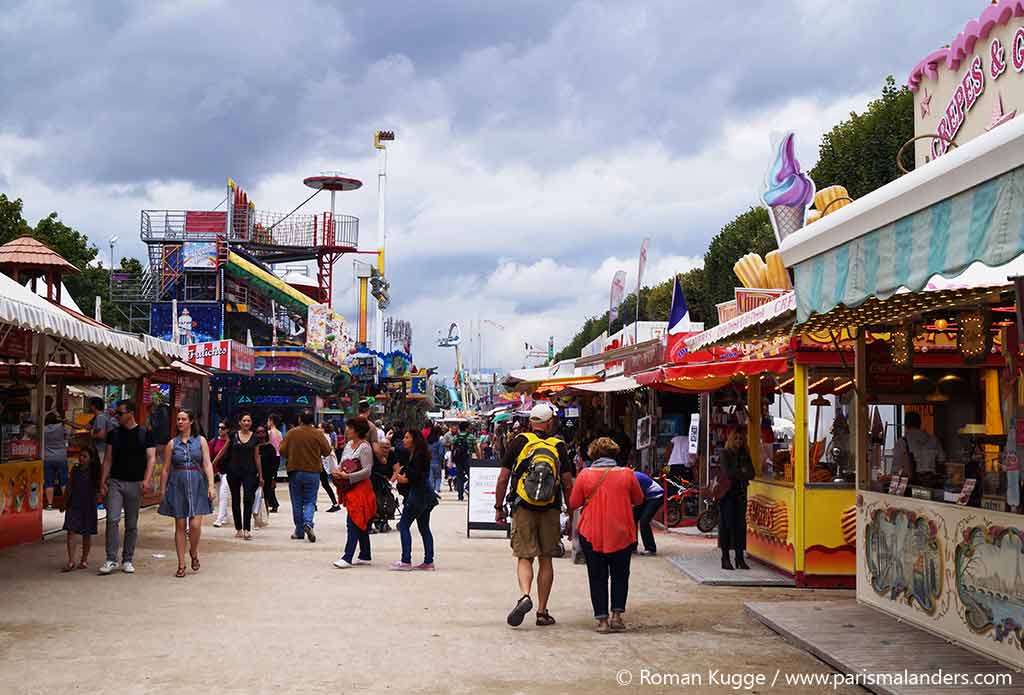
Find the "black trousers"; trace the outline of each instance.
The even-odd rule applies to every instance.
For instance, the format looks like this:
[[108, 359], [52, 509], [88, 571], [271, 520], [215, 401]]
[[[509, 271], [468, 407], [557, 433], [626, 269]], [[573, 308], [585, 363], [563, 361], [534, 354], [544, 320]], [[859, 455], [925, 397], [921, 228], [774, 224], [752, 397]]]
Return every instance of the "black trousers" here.
[[459, 501], [463, 501], [467, 476], [467, 470], [462, 466], [458, 466], [456, 473], [456, 484], [458, 499]]
[[337, 506], [337, 500], [328, 475], [325, 470], [321, 469], [320, 472], [320, 484], [327, 493], [330, 500], [333, 506]]
[[634, 507], [634, 517], [638, 525], [639, 533], [646, 551], [656, 553], [656, 545], [653, 532], [651, 525], [652, 520], [663, 506], [664, 499], [663, 495], [659, 497], [645, 500], [643, 504]]
[[275, 485], [278, 468], [278, 463], [263, 464], [263, 478], [264, 482], [263, 489], [263, 497], [268, 509], [276, 509], [279, 505], [276, 495]]
[[579, 538], [586, 560], [590, 594], [595, 619], [607, 619], [609, 615], [609, 575], [610, 579], [611, 611], [624, 613], [627, 599], [630, 568], [633, 545], [611, 553], [596, 552], [586, 538], [581, 535]]
[[258, 486], [258, 476], [254, 468], [246, 472], [228, 471], [227, 476], [231, 496], [232, 511], [235, 530], [251, 531], [251, 522], [256, 490]]
[[719, 513], [720, 517], [718, 543], [720, 549], [724, 551], [732, 550], [741, 551], [746, 550], [746, 518], [747, 496], [745, 492], [738, 494], [726, 494], [719, 502]]

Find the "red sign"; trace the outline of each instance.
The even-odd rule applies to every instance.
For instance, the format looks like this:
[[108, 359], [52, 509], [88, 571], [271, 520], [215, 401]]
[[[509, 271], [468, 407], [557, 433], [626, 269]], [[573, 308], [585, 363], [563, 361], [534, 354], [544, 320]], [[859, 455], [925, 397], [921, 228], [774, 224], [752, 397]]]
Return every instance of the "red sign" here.
[[19, 439], [10, 441], [10, 460], [33, 460], [39, 458], [38, 451], [38, 441], [33, 439]]
[[0, 341], [0, 356], [27, 361], [31, 359], [32, 338], [32, 334], [28, 331], [16, 328], [12, 328], [5, 333]]
[[737, 315], [741, 315], [758, 307], [769, 303], [788, 292], [788, 290], [776, 289], [778, 290], [767, 289], [735, 288], [734, 293], [736, 305]]
[[911, 369], [898, 367], [892, 363], [888, 342], [876, 341], [868, 345], [867, 349], [868, 375], [867, 373], [869, 387], [872, 392], [891, 394], [911, 392], [913, 384], [913, 373]]
[[255, 357], [254, 352], [251, 348], [232, 340], [220, 340], [190, 345], [188, 347], [188, 361], [201, 366], [241, 374], [252, 375], [255, 367]]

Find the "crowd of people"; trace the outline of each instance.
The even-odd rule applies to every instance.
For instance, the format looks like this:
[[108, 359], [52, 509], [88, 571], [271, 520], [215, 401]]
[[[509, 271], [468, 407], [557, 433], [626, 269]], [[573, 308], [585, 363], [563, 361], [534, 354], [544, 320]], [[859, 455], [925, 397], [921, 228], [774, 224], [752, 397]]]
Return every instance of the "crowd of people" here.
[[[658, 553], [651, 523], [663, 505], [665, 492], [655, 479], [628, 466], [629, 440], [599, 432], [575, 458], [564, 440], [553, 433], [558, 419], [553, 406], [541, 402], [532, 409], [527, 426], [512, 428], [507, 437], [473, 432], [468, 422], [422, 428], [395, 425], [386, 430], [371, 420], [367, 403], [337, 431], [330, 421], [315, 427], [313, 412], [302, 412], [298, 424], [281, 433], [281, 419], [273, 414], [255, 428], [251, 413], [241, 413], [233, 424], [219, 422], [217, 436], [209, 441], [201, 434], [194, 413], [184, 409], [177, 413], [173, 437], [158, 449], [152, 432], [138, 423], [133, 401], [118, 401], [111, 421], [99, 399], [94, 399], [90, 441], [81, 447], [77, 463], [68, 471], [47, 470], [47, 481], [66, 490], [67, 561], [62, 571], [87, 569], [92, 537], [97, 534], [97, 501], [107, 508], [105, 559], [98, 574], [132, 573], [142, 495], [152, 487], [157, 456], [162, 457], [159, 514], [173, 519], [178, 578], [201, 570], [200, 549], [204, 519], [216, 511], [215, 528], [226, 524], [229, 505], [237, 538], [251, 541], [255, 509], [264, 515], [278, 512], [277, 477], [282, 461], [285, 466], [292, 509], [292, 539], [316, 543], [315, 517], [318, 492], [325, 488], [331, 503], [328, 514], [346, 508], [346, 541], [333, 566], [341, 570], [372, 564], [371, 534], [387, 530], [399, 507], [394, 493], [402, 498], [397, 524], [402, 554], [387, 568], [394, 571], [434, 571], [434, 538], [430, 527], [431, 511], [439, 504], [443, 478], [460, 501], [465, 499], [470, 460], [498, 458], [502, 464], [495, 491], [495, 521], [509, 524], [520, 595], [506, 621], [515, 628], [536, 608], [536, 626], [556, 625], [548, 605], [554, 578], [553, 558], [562, 555], [563, 509], [576, 516], [577, 547], [585, 559], [597, 632], [623, 632], [632, 555]], [[754, 473], [741, 430], [735, 429], [721, 452], [722, 473], [711, 489], [719, 504], [722, 569], [749, 569], [744, 559], [746, 488]], [[56, 438], [46, 430], [47, 462], [60, 460]], [[422, 543], [422, 561], [413, 565], [413, 525]]]

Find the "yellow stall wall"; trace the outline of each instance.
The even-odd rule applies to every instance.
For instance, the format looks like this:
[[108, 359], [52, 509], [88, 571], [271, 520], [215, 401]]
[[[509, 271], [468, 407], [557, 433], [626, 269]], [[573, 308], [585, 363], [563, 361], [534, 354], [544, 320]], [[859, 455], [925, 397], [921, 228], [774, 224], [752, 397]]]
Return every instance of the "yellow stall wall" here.
[[771, 565], [792, 575], [796, 574], [794, 507], [795, 503], [794, 488], [789, 485], [783, 485], [754, 479], [750, 482], [748, 490], [747, 521], [747, 550], [749, 555], [764, 563]]
[[856, 493], [853, 488], [821, 488], [809, 487], [804, 490], [805, 501], [803, 565], [803, 572], [808, 578], [808, 583], [814, 584], [813, 576], [849, 577], [848, 585], [852, 587], [856, 576], [856, 510], [855, 505]]

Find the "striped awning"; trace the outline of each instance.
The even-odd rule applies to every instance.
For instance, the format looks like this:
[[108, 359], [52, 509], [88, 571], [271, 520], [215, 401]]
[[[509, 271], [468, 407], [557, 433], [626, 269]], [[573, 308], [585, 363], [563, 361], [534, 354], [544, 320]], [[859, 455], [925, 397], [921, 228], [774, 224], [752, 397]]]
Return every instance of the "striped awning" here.
[[1024, 253], [1024, 119], [1015, 119], [969, 142], [787, 237], [780, 248], [784, 262], [794, 270], [798, 325], [806, 322], [813, 314], [824, 314], [837, 306], [856, 307], [869, 298], [887, 299], [903, 288], [915, 292], [923, 289], [933, 276], [953, 277], [978, 261], [990, 266], [1003, 265]]

